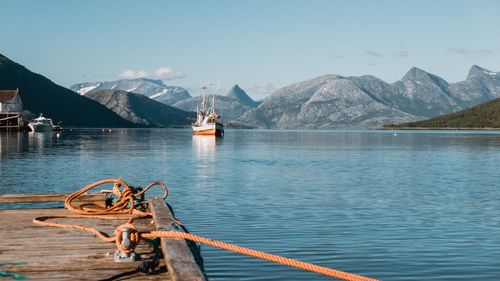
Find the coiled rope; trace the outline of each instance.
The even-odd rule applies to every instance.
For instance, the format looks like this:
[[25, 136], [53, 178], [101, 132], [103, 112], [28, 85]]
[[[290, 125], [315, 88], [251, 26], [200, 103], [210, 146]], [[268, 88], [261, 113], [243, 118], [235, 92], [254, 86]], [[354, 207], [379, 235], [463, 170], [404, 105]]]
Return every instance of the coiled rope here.
[[[142, 198], [146, 191], [155, 186], [160, 186], [164, 191], [164, 200], [168, 195], [168, 188], [163, 182], [154, 182], [150, 184], [142, 190], [136, 189], [128, 185], [120, 178], [116, 179], [106, 179], [93, 183], [70, 195], [65, 201], [65, 207], [69, 210], [79, 214], [73, 215], [47, 216], [34, 218], [33, 222], [40, 225], [57, 227], [78, 229], [95, 235], [104, 241], [115, 243], [119, 251], [126, 254], [132, 253], [142, 239], [166, 238], [171, 239], [184, 239], [241, 254], [254, 257], [316, 273], [331, 277], [349, 281], [375, 281], [375, 279], [330, 268], [312, 264], [240, 246], [211, 239], [185, 232], [167, 231], [138, 232], [132, 222], [136, 218], [151, 217], [151, 214], [143, 210], [139, 210], [136, 206], [147, 204], [147, 202], [138, 200], [138, 196]], [[51, 222], [47, 220], [54, 219], [61, 219], [63, 218], [91, 218], [111, 220], [127, 220], [127, 223], [117, 227], [113, 237], [106, 234], [93, 228], [80, 225]], [[114, 183], [113, 190], [105, 192], [111, 193], [118, 199], [110, 205], [94, 203], [90, 204], [84, 204], [77, 207], [73, 203], [74, 200], [86, 192], [96, 187], [108, 183]], [[131, 243], [125, 247], [122, 242], [122, 232], [125, 227], [129, 232], [129, 238]]]

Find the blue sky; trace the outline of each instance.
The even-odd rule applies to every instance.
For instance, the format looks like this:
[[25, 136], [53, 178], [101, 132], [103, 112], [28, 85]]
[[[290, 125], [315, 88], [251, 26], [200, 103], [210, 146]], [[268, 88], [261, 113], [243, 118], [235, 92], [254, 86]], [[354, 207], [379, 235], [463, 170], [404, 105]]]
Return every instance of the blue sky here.
[[454, 82], [463, 80], [472, 64], [476, 64], [494, 71], [500, 71], [500, 1], [447, 1], [443, 0], [395, 1], [321, 1], [317, 0], [301, 1], [255, 0], [249, 1], [47, 1], [0, 0], [0, 53], [66, 87], [82, 81], [104, 81], [127, 77], [145, 76], [165, 80], [167, 84], [184, 86], [195, 94], [197, 88], [220, 80], [222, 93], [237, 83], [254, 98], [262, 98], [280, 86], [326, 74], [355, 75], [372, 74], [388, 82], [393, 82], [401, 78], [413, 65]]

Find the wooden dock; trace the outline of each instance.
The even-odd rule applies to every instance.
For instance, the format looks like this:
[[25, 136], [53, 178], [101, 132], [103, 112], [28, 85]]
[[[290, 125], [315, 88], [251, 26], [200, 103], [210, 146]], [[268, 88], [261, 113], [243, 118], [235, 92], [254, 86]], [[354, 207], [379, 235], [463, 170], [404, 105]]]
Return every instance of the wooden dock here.
[[[69, 211], [61, 207], [51, 208], [31, 208], [0, 209], [0, 271], [17, 274], [30, 280], [206, 280], [203, 270], [202, 261], [193, 244], [188, 245], [183, 239], [161, 239], [159, 246], [162, 250], [143, 240], [136, 249], [136, 253], [140, 255], [141, 260], [133, 262], [114, 262], [114, 254], [116, 247], [113, 243], [105, 242], [88, 233], [72, 229], [38, 226], [31, 221], [37, 216], [69, 215]], [[174, 218], [169, 208], [161, 198], [152, 198], [149, 207], [154, 219], [140, 219], [133, 221], [139, 231], [164, 230], [172, 230], [176, 227]], [[58, 202], [63, 202], [68, 194], [6, 194], [0, 196], [0, 204]], [[62, 222], [89, 226], [113, 235], [114, 229], [125, 221], [114, 221], [84, 218], [86, 219], [61, 219]], [[153, 263], [156, 258], [161, 258], [159, 264], [150, 275], [142, 272], [137, 268], [145, 262]], [[82, 203], [99, 201], [104, 202], [104, 194], [88, 194], [79, 199]], [[11, 206], [2, 204], [3, 208]]]
[[21, 112], [0, 112], [0, 131], [4, 130], [5, 131], [20, 131], [22, 130], [24, 126], [24, 122], [21, 116]]

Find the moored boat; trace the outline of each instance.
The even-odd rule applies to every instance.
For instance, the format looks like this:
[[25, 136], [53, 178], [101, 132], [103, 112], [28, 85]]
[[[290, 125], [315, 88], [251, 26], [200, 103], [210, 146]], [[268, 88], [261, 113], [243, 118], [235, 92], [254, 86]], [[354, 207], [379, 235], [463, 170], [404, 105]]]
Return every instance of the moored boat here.
[[43, 117], [41, 113], [40, 116], [30, 121], [28, 125], [32, 132], [51, 132], [53, 129], [53, 124], [52, 119]]
[[59, 125], [63, 122], [61, 121], [56, 124], [53, 124], [52, 129], [54, 131], [62, 131], [63, 129], [61, 125]]
[[215, 92], [213, 95], [211, 101], [207, 98], [205, 92], [207, 88], [203, 86], [203, 91], [201, 104], [197, 109], [197, 116], [196, 120], [192, 125], [193, 133], [196, 135], [205, 135], [224, 136], [224, 123], [220, 120], [220, 116], [215, 112]]

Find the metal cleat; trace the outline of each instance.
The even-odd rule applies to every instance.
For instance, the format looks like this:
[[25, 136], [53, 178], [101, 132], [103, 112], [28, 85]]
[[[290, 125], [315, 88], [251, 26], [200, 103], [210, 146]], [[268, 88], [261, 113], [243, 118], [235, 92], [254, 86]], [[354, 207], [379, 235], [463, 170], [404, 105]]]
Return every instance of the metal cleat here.
[[[138, 260], [138, 256], [136, 253], [132, 252], [127, 254], [117, 250], [115, 253], [114, 257], [114, 261], [117, 262], [133, 262], [137, 260]], [[123, 227], [122, 230], [122, 236], [121, 245], [126, 249], [131, 247], [133, 243], [130, 239], [131, 231], [131, 229], [127, 227]]]
[[116, 262], [134, 262], [139, 259], [138, 258], [137, 254], [133, 252], [128, 254], [117, 251], [119, 250], [115, 251], [114, 260]]

